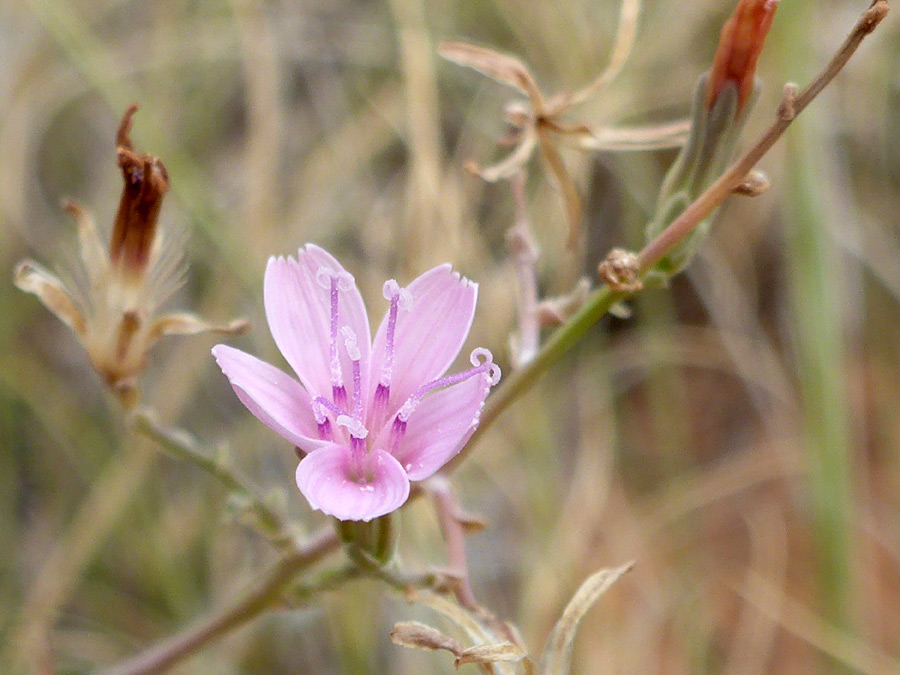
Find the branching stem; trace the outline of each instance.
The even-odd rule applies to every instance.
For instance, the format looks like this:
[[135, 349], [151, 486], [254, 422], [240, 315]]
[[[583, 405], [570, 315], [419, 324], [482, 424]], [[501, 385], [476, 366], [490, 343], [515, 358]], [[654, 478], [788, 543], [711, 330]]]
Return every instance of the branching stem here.
[[[639, 270], [643, 276], [661, 259], [685, 238], [744, 181], [755, 165], [782, 135], [797, 115], [804, 110], [843, 68], [866, 36], [871, 33], [888, 13], [889, 7], [887, 0], [874, 0], [861, 17], [848, 37], [827, 65], [815, 79], [796, 95], [794, 85], [787, 85], [776, 120], [754, 145], [674, 221], [639, 253]], [[612, 291], [606, 286], [601, 286], [588, 299], [584, 306], [563, 325], [554, 332], [532, 361], [507, 377], [488, 399], [482, 412], [480, 425], [465, 448], [444, 469], [449, 472], [460, 463], [476, 445], [476, 440], [487, 431], [500, 414], [515, 400], [529, 389], [544, 372], [583, 337], [590, 328], [617, 302], [625, 298], [625, 293]]]

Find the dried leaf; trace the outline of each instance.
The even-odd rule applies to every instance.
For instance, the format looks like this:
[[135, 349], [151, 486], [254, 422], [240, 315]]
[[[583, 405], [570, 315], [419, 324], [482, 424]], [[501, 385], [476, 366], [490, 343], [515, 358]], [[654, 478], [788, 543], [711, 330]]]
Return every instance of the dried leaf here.
[[537, 134], [533, 126], [526, 126], [519, 144], [513, 152], [500, 162], [487, 168], [481, 168], [471, 163], [466, 167], [484, 180], [490, 182], [495, 182], [502, 179], [509, 179], [515, 176], [524, 166], [530, 158], [537, 142]]
[[570, 668], [572, 646], [579, 623], [585, 614], [596, 602], [621, 576], [632, 568], [634, 563], [630, 562], [618, 568], [609, 568], [598, 571], [587, 579], [576, 592], [548, 637], [542, 658], [541, 671], [542, 675], [566, 675]]
[[639, 14], [641, 6], [641, 0], [622, 0], [619, 22], [616, 36], [609, 63], [599, 77], [586, 87], [570, 96], [566, 102], [553, 112], [560, 113], [587, 100], [595, 95], [617, 76], [631, 52], [634, 45]]
[[516, 89], [528, 97], [533, 109], [536, 113], [542, 111], [544, 106], [543, 97], [534, 78], [528, 69], [518, 58], [484, 47], [457, 41], [442, 41], [438, 47], [438, 53], [444, 58], [459, 65], [471, 68], [484, 75]]
[[521, 648], [509, 642], [504, 642], [496, 644], [476, 646], [465, 650], [456, 657], [455, 665], [458, 667], [463, 664], [470, 663], [478, 663], [517, 662], [523, 659], [527, 656]]
[[395, 625], [390, 634], [391, 641], [402, 647], [432, 650], [445, 650], [451, 652], [458, 658], [466, 652], [460, 643], [434, 628], [422, 623], [414, 621], [400, 622]]
[[682, 120], [676, 122], [636, 127], [606, 127], [595, 129], [584, 126], [580, 131], [563, 135], [562, 141], [585, 150], [596, 151], [637, 151], [681, 147], [686, 141], [690, 127], [690, 120]]
[[79, 336], [83, 336], [86, 331], [86, 321], [59, 278], [37, 263], [30, 260], [23, 260], [18, 263], [14, 272], [14, 284], [22, 291], [34, 294], [45, 306], [49, 310], [74, 331]]
[[495, 642], [495, 636], [472, 617], [470, 613], [461, 607], [443, 597], [430, 592], [417, 590], [409, 594], [408, 598], [412, 602], [426, 606], [442, 614], [466, 633], [472, 641], [481, 644]]
[[580, 198], [575, 184], [567, 170], [561, 156], [553, 143], [544, 132], [538, 131], [538, 139], [542, 155], [549, 166], [557, 181], [563, 196], [569, 228], [567, 240], [567, 246], [573, 250], [577, 244], [582, 211]]

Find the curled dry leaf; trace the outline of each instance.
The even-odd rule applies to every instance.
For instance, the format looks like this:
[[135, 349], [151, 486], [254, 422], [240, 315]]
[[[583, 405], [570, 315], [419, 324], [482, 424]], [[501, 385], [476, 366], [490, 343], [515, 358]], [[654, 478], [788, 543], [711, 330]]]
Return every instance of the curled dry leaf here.
[[630, 562], [620, 567], [603, 569], [590, 576], [579, 588], [567, 606], [548, 637], [542, 658], [540, 671], [542, 675], [565, 675], [570, 672], [572, 646], [579, 623], [585, 614], [597, 601], [619, 578], [633, 567], [634, 563]]
[[535, 109], [543, 109], [543, 97], [531, 72], [518, 58], [489, 48], [459, 41], [443, 41], [439, 44], [438, 52], [443, 58], [462, 66], [471, 68], [496, 81], [514, 88], [526, 95]]

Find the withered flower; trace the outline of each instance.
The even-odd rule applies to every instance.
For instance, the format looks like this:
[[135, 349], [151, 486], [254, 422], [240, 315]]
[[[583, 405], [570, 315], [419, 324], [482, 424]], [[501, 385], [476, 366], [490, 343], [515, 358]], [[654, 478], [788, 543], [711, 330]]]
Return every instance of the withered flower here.
[[623, 151], [678, 147], [684, 142], [689, 124], [683, 121], [659, 125], [632, 127], [609, 127], [595, 128], [585, 123], [568, 121], [567, 116], [572, 110], [600, 93], [619, 73], [634, 43], [640, 2], [636, 0], [622, 0], [619, 25], [609, 64], [595, 80], [581, 90], [545, 97], [528, 67], [516, 57], [485, 47], [457, 41], [444, 41], [439, 46], [439, 54], [447, 60], [474, 70], [525, 95], [526, 100], [511, 101], [506, 108], [506, 120], [512, 129], [511, 141], [516, 147], [505, 159], [490, 167], [482, 168], [471, 162], [466, 167], [488, 182], [512, 178], [527, 164], [537, 148], [558, 184], [564, 200], [569, 227], [568, 246], [575, 247], [582, 210], [577, 189], [565, 166], [558, 148], [560, 142], [585, 151]]
[[78, 230], [80, 262], [76, 282], [66, 286], [57, 276], [29, 258], [19, 262], [14, 273], [14, 283], [22, 290], [36, 295], [47, 308], [72, 329], [87, 351], [96, 370], [127, 407], [137, 400], [137, 380], [148, 364], [148, 351], [162, 336], [195, 334], [210, 331], [233, 334], [245, 331], [249, 325], [243, 319], [224, 325], [209, 324], [192, 313], [180, 312], [157, 315], [157, 309], [183, 284], [185, 267], [182, 261], [182, 239], [169, 237], [158, 229], [158, 218], [163, 198], [169, 187], [168, 174], [161, 160], [153, 155], [135, 153], [129, 134], [132, 118], [138, 107], [132, 104], [125, 113], [116, 135], [118, 163], [123, 175], [124, 186], [107, 253], [90, 213], [74, 202], [66, 202], [63, 207], [73, 216]]
[[738, 91], [738, 114], [742, 111], [747, 102], [751, 97], [754, 89], [756, 65], [773, 20], [778, 0], [741, 0], [733, 14], [725, 24], [720, 34], [720, 40], [714, 57], [709, 79], [707, 98], [707, 110], [711, 110], [718, 97], [730, 82], [735, 83]]

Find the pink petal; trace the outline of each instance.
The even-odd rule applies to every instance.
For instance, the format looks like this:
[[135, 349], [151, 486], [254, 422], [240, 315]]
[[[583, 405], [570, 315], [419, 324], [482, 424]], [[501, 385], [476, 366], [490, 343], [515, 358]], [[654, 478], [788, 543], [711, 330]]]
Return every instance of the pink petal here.
[[[409, 419], [406, 432], [394, 456], [403, 467], [410, 480], [422, 480], [432, 475], [460, 451], [477, 427], [478, 419], [486, 397], [491, 387], [489, 374], [475, 376], [428, 396], [416, 408]], [[387, 425], [374, 447], [384, 447], [389, 437], [391, 425]]]
[[342, 520], [359, 520], [368, 521], [398, 509], [408, 498], [410, 485], [405, 473], [399, 463], [385, 451], [377, 451], [372, 458], [372, 481], [365, 483], [355, 482], [351, 468], [351, 448], [336, 444], [330, 444], [304, 457], [298, 466], [296, 473], [297, 485], [313, 508]]
[[277, 368], [244, 352], [226, 345], [220, 344], [214, 347], [212, 352], [218, 364], [230, 382], [237, 396], [253, 415], [291, 443], [307, 452], [320, 447], [324, 442], [318, 439], [318, 428], [311, 410], [309, 395], [298, 382]]
[[[448, 264], [433, 268], [415, 279], [407, 288], [413, 296], [412, 306], [408, 311], [400, 310], [397, 317], [394, 342], [395, 348], [390, 389], [390, 410], [394, 412], [422, 385], [442, 375], [456, 358], [469, 332], [474, 314], [477, 296], [477, 284], [458, 275]], [[373, 392], [381, 377], [388, 319], [387, 313], [379, 328], [373, 343], [371, 377]]]
[[[268, 323], [277, 346], [311, 395], [331, 398], [330, 343], [331, 306], [329, 289], [319, 285], [316, 275], [321, 266], [343, 275], [348, 273], [328, 252], [309, 243], [304, 249], [299, 249], [297, 261], [290, 258], [271, 258], [267, 266], [264, 283], [264, 301]], [[361, 356], [362, 391], [367, 392], [368, 368], [371, 335], [364, 304], [356, 284], [350, 288], [339, 292], [339, 317], [338, 328], [349, 326], [356, 335]], [[338, 352], [341, 358], [342, 376], [348, 397], [352, 397], [352, 366], [339, 331], [338, 338]]]

